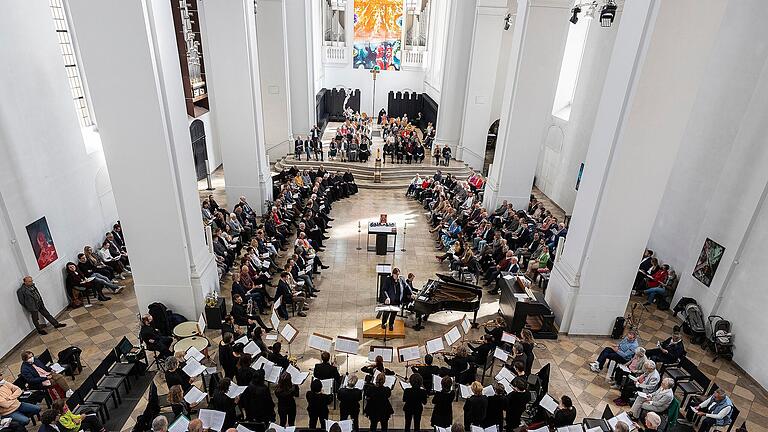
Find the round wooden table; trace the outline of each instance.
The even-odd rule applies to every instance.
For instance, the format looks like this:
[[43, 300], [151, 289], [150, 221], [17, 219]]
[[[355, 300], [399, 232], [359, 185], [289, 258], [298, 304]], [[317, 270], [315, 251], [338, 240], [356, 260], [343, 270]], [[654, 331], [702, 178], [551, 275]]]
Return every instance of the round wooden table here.
[[195, 321], [188, 321], [179, 324], [173, 328], [173, 332], [174, 336], [180, 339], [186, 338], [199, 335], [198, 327], [198, 323]]
[[186, 352], [190, 347], [194, 347], [202, 353], [207, 355], [207, 348], [210, 344], [210, 341], [206, 337], [200, 336], [190, 336], [182, 339], [176, 342], [173, 347], [173, 352]]

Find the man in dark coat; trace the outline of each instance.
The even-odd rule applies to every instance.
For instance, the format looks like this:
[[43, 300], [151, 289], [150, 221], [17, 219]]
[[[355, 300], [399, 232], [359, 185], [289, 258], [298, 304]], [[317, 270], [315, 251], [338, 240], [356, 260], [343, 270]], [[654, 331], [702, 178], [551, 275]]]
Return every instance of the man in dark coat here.
[[[393, 268], [391, 276], [386, 279], [379, 299], [380, 303], [391, 306], [400, 306], [407, 303], [413, 294], [404, 279], [400, 277], [400, 271], [397, 267]], [[388, 322], [389, 331], [394, 330], [394, 323], [397, 313], [393, 311], [386, 311], [382, 313], [382, 319], [381, 328], [384, 329]]]
[[39, 315], [41, 315], [56, 328], [61, 328], [66, 326], [66, 324], [58, 322], [50, 313], [45, 306], [39, 291], [36, 287], [31, 276], [25, 276], [23, 279], [23, 284], [18, 288], [16, 293], [19, 302], [25, 310], [29, 312], [32, 318], [33, 323], [38, 333], [44, 335], [48, 333], [44, 330], [44, 324], [39, 324]]

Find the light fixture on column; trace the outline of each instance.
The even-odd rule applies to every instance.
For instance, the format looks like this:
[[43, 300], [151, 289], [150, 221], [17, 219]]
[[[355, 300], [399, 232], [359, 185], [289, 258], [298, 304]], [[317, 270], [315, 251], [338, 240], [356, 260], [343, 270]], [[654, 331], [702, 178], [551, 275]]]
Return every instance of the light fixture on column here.
[[599, 6], [597, 1], [595, 0], [587, 7], [586, 8], [584, 12], [584, 18], [589, 20], [594, 19], [596, 13]]
[[504, 30], [506, 31], [510, 29], [512, 18], [512, 14], [508, 13], [504, 19], [505, 23], [504, 26]]
[[611, 27], [612, 24], [615, 18], [617, 7], [613, 0], [609, 0], [603, 7], [601, 11], [600, 16], [601, 27]]
[[571, 10], [572, 14], [572, 16], [569, 21], [573, 24], [577, 24], [578, 20], [579, 20], [578, 15], [581, 11], [581, 8], [577, 5]]

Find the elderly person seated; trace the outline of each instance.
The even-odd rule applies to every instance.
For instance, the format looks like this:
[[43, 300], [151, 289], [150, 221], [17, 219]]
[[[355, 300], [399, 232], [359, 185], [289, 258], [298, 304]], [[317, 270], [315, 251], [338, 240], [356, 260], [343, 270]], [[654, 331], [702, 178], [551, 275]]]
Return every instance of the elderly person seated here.
[[40, 390], [44, 389], [59, 388], [69, 397], [72, 392], [64, 376], [55, 372], [49, 367], [45, 365], [42, 361], [35, 357], [31, 351], [26, 351], [21, 354], [22, 363], [20, 369], [20, 373], [32, 389], [36, 389]]
[[698, 432], [708, 432], [713, 426], [720, 427], [729, 425], [732, 421], [731, 415], [733, 408], [733, 403], [723, 389], [717, 389], [711, 396], [698, 405], [692, 407], [687, 416], [691, 415], [704, 418], [700, 425]]
[[657, 414], [653, 412], [647, 413], [644, 423], [645, 428], [645, 432], [652, 432], [657, 431], [661, 423], [661, 417]]
[[620, 389], [624, 383], [627, 375], [638, 376], [643, 373], [643, 364], [647, 361], [646, 350], [642, 347], [638, 347], [635, 352], [635, 353], [630, 362], [615, 368], [613, 375], [609, 381], [610, 381], [612, 385], [611, 387], [615, 389]]
[[637, 397], [631, 408], [630, 417], [634, 419], [641, 419], [643, 412], [665, 413], [675, 396], [672, 390], [675, 381], [671, 378], [666, 378], [662, 380], [659, 388], [651, 393], [648, 393], [646, 397]]
[[0, 370], [0, 417], [5, 418], [11, 418], [13, 421], [25, 426], [30, 422], [30, 417], [40, 414], [40, 407], [36, 405], [24, 402], [18, 400], [22, 393], [22, 389], [4, 379]]
[[616, 346], [604, 348], [596, 361], [591, 363], [590, 367], [592, 371], [597, 372], [601, 371], [606, 361], [611, 360], [615, 361], [619, 364], [624, 364], [630, 361], [638, 347], [637, 334], [634, 330], [630, 330], [627, 334]]
[[648, 360], [643, 365], [643, 373], [637, 377], [630, 375], [628, 376], [629, 380], [621, 387], [621, 396], [613, 401], [618, 405], [621, 406], [627, 405], [634, 397], [637, 391], [649, 394], [655, 391], [659, 385], [660, 380], [660, 376], [656, 368], [655, 362]]
[[647, 354], [649, 358], [657, 362], [666, 363], [673, 363], [678, 361], [687, 354], [686, 353], [682, 337], [678, 330], [673, 332], [671, 337], [658, 344], [656, 348], [649, 350]]

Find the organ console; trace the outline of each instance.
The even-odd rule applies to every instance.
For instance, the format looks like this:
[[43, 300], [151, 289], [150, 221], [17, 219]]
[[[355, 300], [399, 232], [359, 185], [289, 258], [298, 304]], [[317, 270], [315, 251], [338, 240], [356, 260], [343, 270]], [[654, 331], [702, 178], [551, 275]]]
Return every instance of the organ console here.
[[450, 310], [469, 312], [473, 312], [473, 326], [476, 326], [477, 313], [479, 309], [482, 295], [482, 289], [478, 286], [462, 282], [448, 275], [437, 274], [437, 280], [429, 279], [420, 291], [411, 304], [405, 308], [419, 314], [428, 315], [439, 311]]
[[500, 280], [500, 306], [501, 312], [507, 324], [507, 330], [517, 335], [524, 328], [528, 328], [533, 334], [535, 338], [544, 339], [557, 339], [558, 332], [554, 324], [554, 315], [551, 309], [544, 299], [544, 294], [530, 290], [531, 282], [524, 276], [506, 272], [502, 272], [502, 276]]

